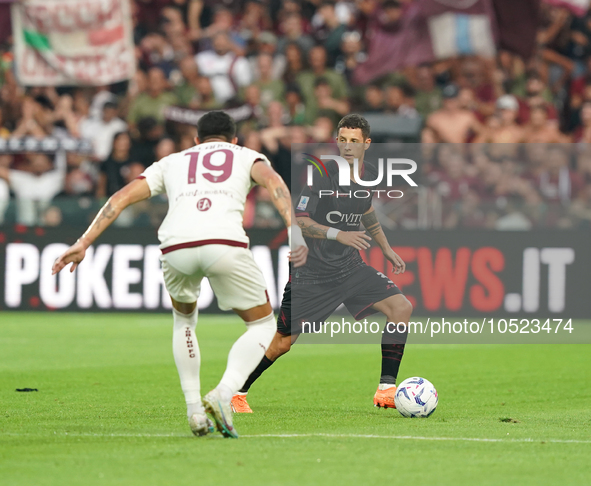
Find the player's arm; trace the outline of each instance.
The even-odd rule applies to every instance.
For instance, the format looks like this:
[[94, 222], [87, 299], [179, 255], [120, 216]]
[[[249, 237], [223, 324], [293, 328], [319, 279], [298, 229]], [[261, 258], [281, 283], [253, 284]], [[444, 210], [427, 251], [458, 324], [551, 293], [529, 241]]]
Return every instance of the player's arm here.
[[73, 263], [70, 270], [72, 272], [76, 269], [79, 263], [83, 260], [86, 250], [120, 214], [123, 210], [130, 205], [150, 197], [151, 193], [150, 188], [145, 179], [135, 179], [113, 195], [105, 204], [99, 212], [89, 227], [79, 240], [60, 256], [55, 262], [52, 269], [52, 273], [55, 274], [62, 270], [68, 263]]
[[298, 226], [291, 226], [295, 221], [295, 215], [291, 201], [290, 191], [280, 175], [268, 165], [264, 163], [255, 162], [251, 170], [251, 177], [255, 182], [268, 190], [271, 200], [282, 218], [288, 230], [289, 244], [292, 250], [290, 254], [290, 260], [295, 268], [305, 264], [307, 259], [308, 249], [307, 245]]
[[363, 250], [370, 247], [369, 241], [371, 241], [370, 237], [366, 235], [364, 231], [343, 231], [327, 226], [321, 225], [311, 218], [307, 216], [296, 216], [298, 226], [300, 227], [304, 236], [309, 238], [324, 239], [330, 239], [335, 240], [347, 246], [350, 246], [359, 250]]
[[361, 221], [368, 232], [376, 243], [381, 249], [386, 259], [390, 261], [393, 265], [395, 274], [399, 274], [405, 272], [405, 263], [392, 249], [382, 228], [377, 218], [374, 207], [373, 206], [362, 216]]

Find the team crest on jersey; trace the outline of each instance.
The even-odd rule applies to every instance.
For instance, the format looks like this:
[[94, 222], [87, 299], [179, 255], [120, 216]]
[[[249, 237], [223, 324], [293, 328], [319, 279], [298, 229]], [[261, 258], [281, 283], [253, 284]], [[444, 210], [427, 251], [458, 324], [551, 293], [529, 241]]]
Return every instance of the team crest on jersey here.
[[210, 209], [211, 207], [211, 203], [210, 199], [206, 198], [201, 198], [197, 203], [197, 209], [200, 211], [206, 211]]
[[309, 201], [309, 197], [307, 196], [301, 196], [299, 203], [297, 206], [298, 211], [299, 210], [305, 210]]

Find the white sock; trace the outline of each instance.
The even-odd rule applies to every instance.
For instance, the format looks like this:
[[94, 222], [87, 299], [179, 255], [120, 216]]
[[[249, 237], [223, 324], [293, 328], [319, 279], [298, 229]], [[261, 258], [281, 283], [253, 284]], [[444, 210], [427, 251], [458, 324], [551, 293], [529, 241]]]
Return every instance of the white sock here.
[[191, 314], [182, 314], [173, 308], [173, 319], [174, 323], [173, 332], [173, 353], [186, 403], [188, 418], [197, 413], [203, 413], [204, 409], [202, 404], [200, 392], [200, 379], [199, 375], [200, 367], [200, 354], [197, 339], [195, 333], [198, 315], [197, 309]]
[[249, 376], [260, 362], [269, 346], [277, 330], [275, 317], [273, 313], [256, 321], [246, 322], [247, 330], [234, 344], [230, 351], [226, 370], [217, 388], [223, 401], [229, 402], [234, 394], [242, 387]]

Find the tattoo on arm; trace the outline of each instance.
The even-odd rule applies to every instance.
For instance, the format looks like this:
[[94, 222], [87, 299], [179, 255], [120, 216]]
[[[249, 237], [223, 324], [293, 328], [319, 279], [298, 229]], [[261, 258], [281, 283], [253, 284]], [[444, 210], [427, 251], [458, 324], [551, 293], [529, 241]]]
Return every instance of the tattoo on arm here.
[[374, 211], [370, 211], [372, 212], [366, 214], [362, 216], [361, 220], [364, 226], [373, 238], [379, 234], [382, 230], [381, 226]]
[[288, 191], [284, 190], [286, 189], [280, 185], [273, 188], [270, 191], [271, 198], [275, 206], [286, 225], [290, 226], [291, 222], [291, 202]]
[[94, 224], [98, 230], [100, 227], [104, 220], [112, 220], [115, 216], [115, 212], [112, 206], [110, 200], [102, 209], [100, 213], [97, 217]]
[[298, 218], [298, 224], [302, 230], [303, 237], [325, 239], [327, 234], [328, 228], [316, 223], [312, 220], [312, 224], [307, 224], [309, 223], [306, 219]]

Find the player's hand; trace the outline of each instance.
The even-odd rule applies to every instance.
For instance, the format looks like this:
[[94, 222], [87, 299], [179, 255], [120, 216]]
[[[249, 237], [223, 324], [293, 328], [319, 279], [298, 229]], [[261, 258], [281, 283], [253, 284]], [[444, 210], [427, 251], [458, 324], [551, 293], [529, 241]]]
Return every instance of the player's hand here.
[[385, 251], [384, 254], [385, 258], [392, 263], [394, 273], [397, 275], [405, 272], [405, 264], [403, 260], [390, 248]]
[[70, 270], [70, 272], [74, 272], [80, 262], [84, 259], [85, 255], [86, 247], [79, 241], [78, 241], [64, 252], [54, 263], [52, 270], [52, 274], [54, 275], [61, 271], [64, 267], [71, 263], [72, 263]]
[[292, 264], [295, 268], [305, 265], [307, 259], [308, 251], [308, 247], [304, 245], [300, 245], [295, 248], [289, 255], [289, 259]]
[[370, 248], [371, 237], [367, 235], [364, 231], [341, 231], [336, 235], [336, 240], [345, 245], [350, 246], [358, 250], [362, 250]]

